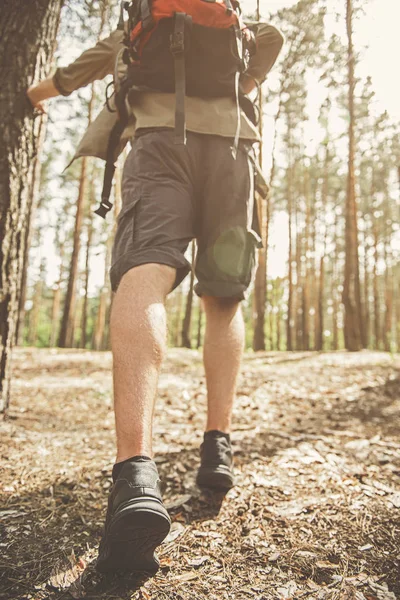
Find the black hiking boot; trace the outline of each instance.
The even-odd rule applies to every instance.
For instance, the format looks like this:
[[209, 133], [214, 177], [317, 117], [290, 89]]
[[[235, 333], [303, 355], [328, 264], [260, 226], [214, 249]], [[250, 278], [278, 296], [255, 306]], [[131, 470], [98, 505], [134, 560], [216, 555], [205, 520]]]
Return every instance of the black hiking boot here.
[[158, 570], [160, 563], [154, 552], [168, 534], [170, 529], [171, 522], [168, 513], [163, 504], [159, 486], [160, 482], [156, 465], [153, 461], [145, 457], [136, 457], [125, 462], [121, 468], [110, 493], [104, 533], [100, 545], [96, 568], [99, 572], [130, 571], [136, 571], [154, 573]]
[[198, 470], [196, 482], [200, 488], [205, 488], [220, 492], [225, 492], [234, 486], [234, 479], [232, 469], [232, 451], [229, 434], [224, 433], [216, 430], [205, 432], [203, 442], [200, 447], [201, 465]]

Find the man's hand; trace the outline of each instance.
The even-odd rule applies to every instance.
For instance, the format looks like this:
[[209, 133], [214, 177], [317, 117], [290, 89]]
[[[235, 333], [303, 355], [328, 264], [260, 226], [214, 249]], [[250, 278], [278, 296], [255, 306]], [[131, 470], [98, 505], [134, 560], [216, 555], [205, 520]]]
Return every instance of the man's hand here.
[[46, 109], [44, 104], [40, 96], [37, 91], [37, 86], [30, 86], [27, 91], [27, 96], [33, 108], [37, 110], [42, 114], [46, 113]]
[[29, 87], [26, 93], [29, 100], [33, 108], [37, 110], [41, 113], [46, 113], [46, 109], [44, 101], [48, 99], [59, 95], [59, 92], [54, 85], [52, 76], [37, 84]]

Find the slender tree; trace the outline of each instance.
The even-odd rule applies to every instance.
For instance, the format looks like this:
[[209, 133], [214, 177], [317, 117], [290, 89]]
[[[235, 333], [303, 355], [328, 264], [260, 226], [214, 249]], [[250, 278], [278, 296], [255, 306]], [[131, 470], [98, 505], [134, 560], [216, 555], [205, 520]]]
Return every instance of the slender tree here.
[[348, 42], [347, 56], [348, 60], [348, 100], [349, 122], [348, 134], [349, 138], [348, 165], [348, 174], [345, 219], [345, 266], [343, 292], [343, 302], [345, 311], [344, 328], [345, 345], [348, 350], [355, 351], [360, 350], [363, 344], [362, 327], [362, 314], [359, 263], [357, 209], [355, 175], [355, 72], [355, 60], [353, 44], [353, 0], [346, 0], [346, 26]]
[[[87, 157], [82, 157], [81, 168], [77, 201], [73, 239], [73, 247], [71, 257], [67, 290], [64, 302], [64, 307], [58, 343], [59, 347], [68, 347], [73, 345], [74, 329], [73, 325], [75, 312], [76, 290], [76, 286], [78, 275], [78, 264], [81, 245], [81, 240], [86, 192], [87, 186]], [[88, 106], [88, 126], [92, 121], [96, 97], [94, 84], [92, 84], [90, 100]], [[107, 9], [107, 2], [103, 1], [101, 5], [100, 25], [99, 26], [98, 38], [99, 40], [104, 29]]]
[[[183, 321], [182, 330], [182, 346], [188, 348], [192, 348], [191, 335], [192, 309], [193, 304], [194, 286], [194, 271], [192, 268], [190, 275], [190, 282], [189, 289], [186, 301], [185, 313]], [[195, 242], [193, 239], [192, 244], [192, 253], [191, 251], [192, 264], [194, 264], [195, 258]]]

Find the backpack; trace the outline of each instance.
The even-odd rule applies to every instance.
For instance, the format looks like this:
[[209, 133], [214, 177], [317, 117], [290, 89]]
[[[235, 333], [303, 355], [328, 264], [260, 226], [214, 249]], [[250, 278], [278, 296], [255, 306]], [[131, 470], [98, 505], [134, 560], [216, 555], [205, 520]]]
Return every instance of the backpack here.
[[[115, 98], [119, 119], [111, 135], [107, 153], [106, 171], [101, 205], [96, 213], [105, 218], [112, 205], [109, 200], [114, 170], [114, 152], [128, 119], [126, 100], [137, 92], [150, 91], [172, 93], [176, 95], [174, 144], [186, 144], [185, 96], [212, 97], [233, 97], [237, 103], [238, 124], [231, 153], [236, 156], [240, 135], [240, 109], [241, 105], [250, 118], [254, 120], [251, 104], [240, 91], [240, 76], [245, 72], [256, 47], [254, 33], [243, 24], [240, 15], [240, 6], [238, 0], [135, 0], [122, 3], [120, 25], [125, 30], [123, 59], [127, 66], [127, 73]], [[128, 12], [128, 25], [124, 23], [123, 10]]]

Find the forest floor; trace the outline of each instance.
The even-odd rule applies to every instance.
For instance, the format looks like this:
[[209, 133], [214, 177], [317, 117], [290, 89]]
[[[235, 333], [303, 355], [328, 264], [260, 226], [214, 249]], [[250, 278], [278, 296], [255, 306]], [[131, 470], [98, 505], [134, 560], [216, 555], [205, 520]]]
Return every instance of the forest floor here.
[[162, 569], [152, 578], [123, 575], [106, 578], [95, 573], [94, 564], [104, 519], [114, 454], [114, 423], [111, 394], [111, 354], [86, 351], [19, 349], [15, 352], [10, 419], [0, 422], [1, 481], [0, 536], [0, 598], [16, 600], [70, 599], [201, 600], [256, 599], [393, 600], [400, 596], [400, 357], [381, 353], [250, 353], [246, 356], [235, 413], [234, 447], [237, 484], [223, 499], [201, 494], [194, 483], [206, 403], [204, 376], [198, 351], [171, 349], [160, 382], [155, 428], [156, 459], [165, 488], [164, 498], [173, 520], [172, 531], [158, 551]]

